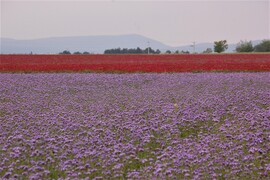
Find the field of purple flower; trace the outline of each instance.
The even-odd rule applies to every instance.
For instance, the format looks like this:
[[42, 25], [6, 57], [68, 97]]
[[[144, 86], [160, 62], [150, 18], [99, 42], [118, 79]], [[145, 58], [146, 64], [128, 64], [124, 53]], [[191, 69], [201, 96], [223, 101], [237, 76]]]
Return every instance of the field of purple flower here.
[[0, 178], [40, 179], [79, 178], [102, 179], [150, 179], [154, 178], [187, 179], [270, 179], [270, 72], [264, 73], [196, 73], [162, 74], [54, 74], [0, 74]]

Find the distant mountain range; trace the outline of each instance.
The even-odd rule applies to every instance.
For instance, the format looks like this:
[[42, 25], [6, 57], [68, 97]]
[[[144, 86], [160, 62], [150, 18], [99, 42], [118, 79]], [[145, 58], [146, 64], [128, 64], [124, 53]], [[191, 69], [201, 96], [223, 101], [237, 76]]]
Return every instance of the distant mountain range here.
[[[148, 41], [151, 49], [158, 49], [165, 53], [166, 50], [177, 51], [175, 50], [184, 51], [188, 51], [193, 52], [193, 48], [190, 43], [190, 45], [175, 47], [170, 46], [156, 40], [148, 38], [147, 37], [135, 34], [128, 35], [115, 35], [93, 36], [86, 36], [64, 37], [57, 37], [47, 38], [28, 40], [18, 40], [7, 38], [1, 38], [0, 49], [1, 49], [0, 54], [28, 54], [32, 52], [34, 54], [56, 54], [65, 50], [67, 50], [72, 53], [78, 51], [82, 52], [85, 51], [96, 54], [103, 53], [105, 49], [120, 48], [135, 48], [139, 47], [143, 49], [148, 48]], [[196, 49], [195, 52], [201, 52], [209, 48], [213, 48], [213, 43], [199, 43], [195, 45]], [[235, 50], [236, 44], [229, 44], [229, 47], [226, 52], [232, 52]], [[255, 44], [258, 44], [261, 40], [251, 41]]]

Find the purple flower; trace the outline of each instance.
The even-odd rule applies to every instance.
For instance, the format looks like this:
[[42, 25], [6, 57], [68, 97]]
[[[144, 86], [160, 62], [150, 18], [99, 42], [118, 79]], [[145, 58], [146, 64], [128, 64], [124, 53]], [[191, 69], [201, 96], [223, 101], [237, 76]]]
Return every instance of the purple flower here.
[[269, 121], [270, 111], [268, 106], [270, 101], [269, 90], [270, 79], [268, 71], [263, 73], [215, 73], [127, 74], [61, 73], [17, 74], [0, 74], [0, 149], [0, 178], [15, 178], [19, 175], [26, 179], [85, 179], [108, 179], [112, 178], [127, 179], [180, 179], [224, 178], [231, 179], [249, 177], [253, 179], [267, 179], [270, 169], [270, 158], [268, 154], [270, 147]]

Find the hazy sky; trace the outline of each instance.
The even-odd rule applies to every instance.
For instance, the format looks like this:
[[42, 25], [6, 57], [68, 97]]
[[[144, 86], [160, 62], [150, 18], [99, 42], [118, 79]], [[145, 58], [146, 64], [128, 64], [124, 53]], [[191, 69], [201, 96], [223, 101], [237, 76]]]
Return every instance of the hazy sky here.
[[257, 1], [259, 0], [245, 1], [222, 0], [210, 1], [201, 0], [195, 1], [156, 1], [152, 0], [136, 1], [127, 0], [95, 1], [88, 0], [80, 1], [71, 0], [67, 1], [62, 0], [58, 1], [49, 0], [45, 1], [1, 0], [1, 37], [20, 39], [30, 39], [47, 37], [68, 36], [97, 35], [140, 34], [160, 41], [166, 44], [175, 46], [190, 43], [194, 41], [199, 42], [212, 42], [216, 40], [226, 39], [230, 44], [242, 40], [270, 39], [270, 4], [269, 0]]

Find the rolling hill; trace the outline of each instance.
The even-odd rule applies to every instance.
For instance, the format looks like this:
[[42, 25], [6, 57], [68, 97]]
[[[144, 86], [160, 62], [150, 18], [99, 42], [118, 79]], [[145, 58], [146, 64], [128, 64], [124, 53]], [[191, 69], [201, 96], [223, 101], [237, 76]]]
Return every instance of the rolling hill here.
[[[164, 52], [167, 50], [175, 51], [176, 50], [183, 51], [181, 50], [193, 52], [193, 48], [190, 45], [175, 47], [170, 46], [158, 41], [141, 35], [133, 34], [128, 35], [115, 35], [93, 36], [85, 36], [63, 37], [57, 37], [37, 39], [27, 40], [18, 40], [7, 38], [1, 38], [1, 45], [0, 43], [1, 54], [27, 54], [31, 53], [38, 54], [56, 54], [65, 50], [69, 50], [70, 52], [81, 51], [79, 52], [87, 51], [91, 53], [98, 54], [102, 54], [106, 49], [117, 48], [135, 48], [139, 47], [143, 49], [147, 47], [149, 42], [151, 49], [158, 49]], [[196, 52], [201, 52], [208, 48], [213, 48], [213, 43], [197, 43], [196, 46]], [[229, 44], [229, 49], [225, 52], [232, 52], [235, 48], [236, 44]], [[254, 40], [255, 44], [259, 42]]]

